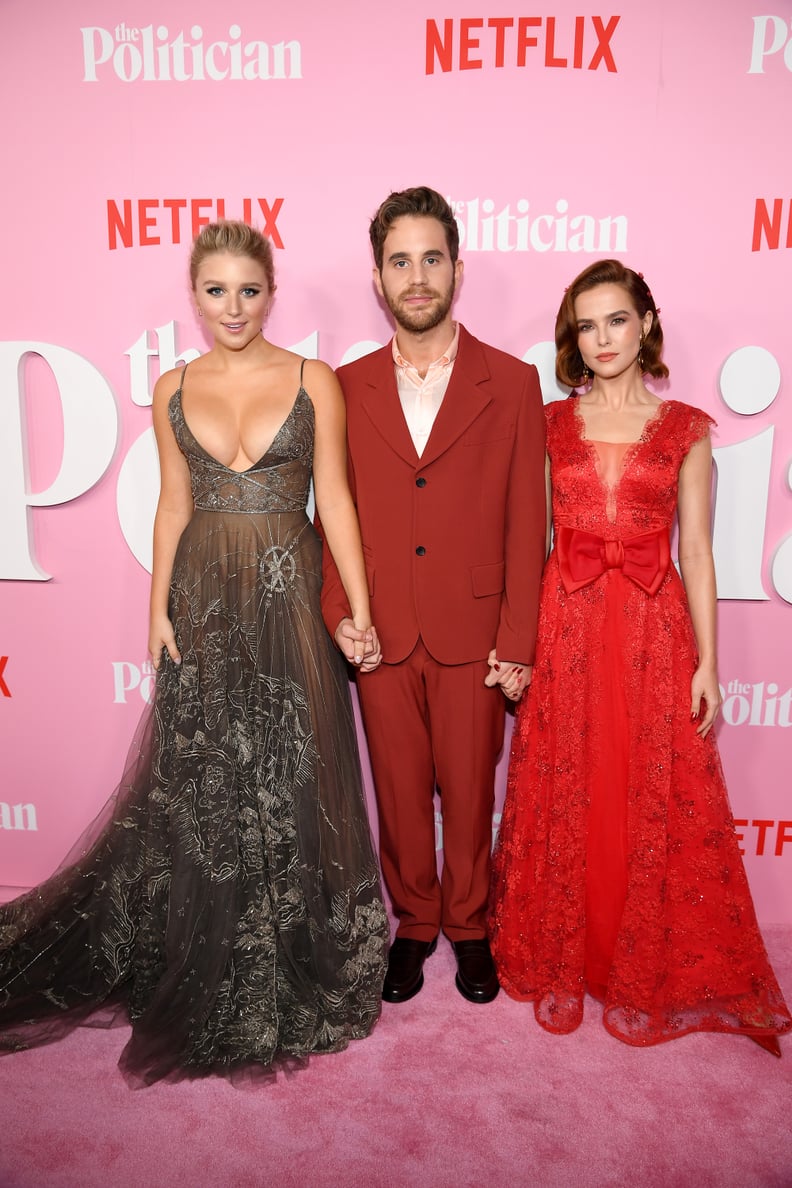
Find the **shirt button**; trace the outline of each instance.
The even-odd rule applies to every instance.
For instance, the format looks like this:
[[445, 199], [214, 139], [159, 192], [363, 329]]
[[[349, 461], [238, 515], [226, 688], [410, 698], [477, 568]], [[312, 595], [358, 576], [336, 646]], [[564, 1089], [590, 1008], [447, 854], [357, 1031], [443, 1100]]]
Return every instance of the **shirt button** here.
[[427, 481], [425, 477], [419, 477], [416, 481], [416, 485], [418, 488], [422, 488], [426, 486]]
[[425, 546], [418, 546], [415, 551], [418, 556], [424, 556], [426, 552]]

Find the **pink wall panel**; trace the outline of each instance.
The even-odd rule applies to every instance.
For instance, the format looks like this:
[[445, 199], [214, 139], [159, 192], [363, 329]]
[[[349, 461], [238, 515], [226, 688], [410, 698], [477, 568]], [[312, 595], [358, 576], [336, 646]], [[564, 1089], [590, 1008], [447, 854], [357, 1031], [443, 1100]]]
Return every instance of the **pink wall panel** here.
[[336, 363], [388, 337], [389, 326], [371, 285], [367, 218], [391, 187], [432, 184], [456, 203], [466, 268], [457, 313], [476, 335], [541, 366], [546, 399], [558, 399], [548, 342], [563, 288], [593, 258], [616, 254], [644, 272], [662, 309], [672, 379], [658, 391], [703, 407], [718, 420], [715, 537], [720, 594], [720, 668], [726, 699], [718, 736], [761, 920], [792, 922], [792, 800], [789, 777], [792, 712], [792, 338], [789, 332], [789, 266], [792, 255], [792, 189], [784, 130], [792, 113], [792, 28], [788, 3], [624, 3], [612, 9], [563, 1], [537, 8], [403, 0], [395, 11], [355, 0], [336, 7], [309, 0], [275, 5], [238, 0], [225, 10], [204, 0], [133, 0], [119, 8], [94, 0], [39, 6], [6, 0], [0, 12], [0, 96], [3, 113], [3, 315], [0, 332], [0, 886], [28, 886], [47, 875], [112, 790], [151, 681], [146, 655], [147, 561], [157, 479], [150, 429], [149, 393], [159, 373], [206, 346], [189, 300], [185, 258], [193, 230], [218, 215], [249, 218], [276, 243], [279, 289], [268, 330], [273, 340]]

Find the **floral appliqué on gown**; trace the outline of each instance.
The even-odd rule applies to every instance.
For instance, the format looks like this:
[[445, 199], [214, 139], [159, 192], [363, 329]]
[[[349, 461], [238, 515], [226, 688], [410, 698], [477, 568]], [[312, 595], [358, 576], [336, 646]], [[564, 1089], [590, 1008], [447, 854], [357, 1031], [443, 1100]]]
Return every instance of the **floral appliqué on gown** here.
[[550, 1032], [570, 1032], [580, 1024], [586, 991], [604, 1003], [604, 1026], [618, 1038], [635, 1045], [653, 1044], [696, 1030], [780, 1034], [792, 1024], [761, 939], [734, 830], [714, 733], [702, 739], [690, 719], [690, 685], [698, 659], [683, 583], [670, 560], [669, 535], [676, 512], [678, 473], [691, 446], [709, 432], [710, 417], [678, 401], [662, 402], [637, 443], [622, 446], [587, 441], [575, 396], [546, 408], [553, 495], [554, 546], [543, 579], [538, 647], [532, 683], [517, 712], [504, 810], [494, 862], [491, 923], [492, 947], [502, 985], [512, 997], [533, 1001], [537, 1021]]
[[193, 437], [182, 412], [181, 386], [168, 405], [171, 424], [190, 469], [195, 511], [177, 547], [169, 607], [183, 663], [176, 665], [163, 653], [154, 705], [141, 722], [121, 785], [58, 872], [44, 884], [0, 909], [0, 1049], [13, 1050], [58, 1038], [76, 1024], [131, 1020], [133, 1031], [120, 1065], [136, 1083], [245, 1066], [269, 1067], [274, 1061], [340, 1049], [370, 1031], [379, 1015], [389, 931], [367, 819], [345, 664], [325, 631], [320, 612], [321, 544], [305, 511], [313, 462], [314, 408], [301, 383], [293, 408], [261, 461], [240, 473], [213, 460]]

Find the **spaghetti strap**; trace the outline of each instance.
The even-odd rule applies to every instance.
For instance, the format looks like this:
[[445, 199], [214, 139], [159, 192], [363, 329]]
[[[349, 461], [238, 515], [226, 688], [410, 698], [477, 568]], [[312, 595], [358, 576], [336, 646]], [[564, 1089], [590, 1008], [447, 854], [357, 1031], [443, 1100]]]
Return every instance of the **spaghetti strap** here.
[[307, 360], [303, 358], [301, 363], [300, 376], [300, 388], [303, 389], [303, 373], [305, 364]]
[[183, 383], [187, 368], [190, 363], [186, 362], [181, 372], [178, 391], [181, 392], [183, 388]]

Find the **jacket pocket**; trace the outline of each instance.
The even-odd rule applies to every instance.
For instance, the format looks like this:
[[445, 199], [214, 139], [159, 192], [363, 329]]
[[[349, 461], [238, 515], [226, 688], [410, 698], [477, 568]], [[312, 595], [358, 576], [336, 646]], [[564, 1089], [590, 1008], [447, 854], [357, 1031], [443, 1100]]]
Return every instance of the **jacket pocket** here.
[[516, 422], [509, 422], [482, 427], [478, 427], [474, 424], [468, 432], [461, 437], [461, 442], [464, 446], [475, 447], [485, 447], [499, 444], [506, 440], [513, 441], [516, 433]]
[[504, 588], [504, 577], [505, 569], [503, 561], [495, 563], [471, 567], [471, 573], [472, 589], [474, 597], [483, 597], [501, 594]]

